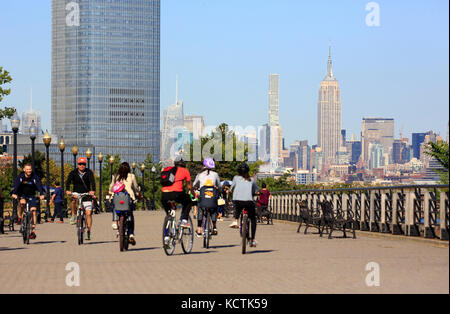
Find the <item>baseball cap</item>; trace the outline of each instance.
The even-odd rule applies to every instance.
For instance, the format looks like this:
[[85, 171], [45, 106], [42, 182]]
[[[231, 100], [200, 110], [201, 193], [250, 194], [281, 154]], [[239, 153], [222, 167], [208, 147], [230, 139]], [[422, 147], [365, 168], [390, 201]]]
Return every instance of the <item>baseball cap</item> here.
[[78, 159], [77, 163], [80, 164], [87, 164], [87, 159], [85, 157], [82, 157], [78, 158]]

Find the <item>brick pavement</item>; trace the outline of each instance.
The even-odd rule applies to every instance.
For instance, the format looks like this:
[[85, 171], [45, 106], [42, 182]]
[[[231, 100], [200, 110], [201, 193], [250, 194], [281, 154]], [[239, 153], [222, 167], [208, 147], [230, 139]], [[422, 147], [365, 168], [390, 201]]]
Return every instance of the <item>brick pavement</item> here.
[[[369, 237], [359, 235], [358, 239], [337, 239], [329, 240], [312, 234], [306, 235], [296, 233], [296, 225], [276, 222], [274, 226], [258, 225], [257, 236], [260, 245], [244, 256], [240, 253], [239, 231], [228, 228], [230, 221], [218, 222], [219, 236], [213, 239], [212, 248], [208, 250], [203, 249], [201, 239], [195, 238], [193, 254], [183, 256], [181, 247], [177, 247], [174, 256], [167, 257], [162, 248], [161, 232], [163, 212], [136, 212], [137, 246], [126, 252], [121, 253], [111, 225], [111, 214], [103, 214], [94, 217], [93, 241], [81, 246], [77, 246], [75, 228], [68, 224], [44, 224], [38, 226], [38, 238], [25, 247], [18, 232], [8, 232], [0, 237], [0, 293], [191, 293], [195, 294], [248, 293], [259, 294], [323, 293], [449, 293], [449, 249], [429, 243]], [[368, 273], [365, 268], [369, 262], [376, 262], [380, 265], [381, 277], [380, 287], [366, 287], [365, 280]], [[67, 287], [66, 282], [66, 264], [74, 261], [80, 265], [80, 287]]]

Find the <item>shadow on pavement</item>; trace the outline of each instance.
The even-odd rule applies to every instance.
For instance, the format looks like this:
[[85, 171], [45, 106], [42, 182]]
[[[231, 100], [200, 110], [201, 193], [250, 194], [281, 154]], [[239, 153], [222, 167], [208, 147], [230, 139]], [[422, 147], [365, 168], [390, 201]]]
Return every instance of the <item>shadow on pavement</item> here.
[[211, 249], [228, 248], [236, 247], [239, 245], [220, 245], [216, 246], [210, 246]]
[[150, 250], [161, 249], [161, 247], [152, 247], [150, 248], [142, 248], [130, 249], [128, 250], [129, 252], [144, 251]]
[[20, 250], [27, 249], [23, 247], [21, 248], [10, 248], [0, 247], [0, 251], [9, 251]]
[[51, 244], [58, 243], [63, 244], [61, 243], [66, 243], [66, 241], [42, 241], [38, 242], [31, 242], [30, 244], [36, 245]]
[[[95, 245], [102, 244], [117, 243], [118, 241], [116, 240], [114, 241], [106, 241], [90, 242], [84, 242], [85, 245]], [[85, 241], [87, 241], [86, 239]]]
[[268, 253], [275, 252], [275, 250], [256, 250], [254, 251], [247, 251], [246, 255], [247, 254], [255, 254], [264, 253]]

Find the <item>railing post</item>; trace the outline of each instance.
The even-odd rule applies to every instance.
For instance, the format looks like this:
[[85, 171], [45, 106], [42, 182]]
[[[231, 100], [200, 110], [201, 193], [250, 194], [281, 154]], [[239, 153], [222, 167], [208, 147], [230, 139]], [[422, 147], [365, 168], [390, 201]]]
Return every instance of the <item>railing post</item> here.
[[389, 233], [389, 227], [387, 223], [386, 222], [386, 208], [387, 196], [385, 192], [382, 192], [381, 197], [381, 215], [382, 233]]
[[358, 203], [358, 199], [360, 196], [360, 194], [353, 193], [352, 198], [352, 207], [354, 218], [355, 229], [360, 230], [361, 226], [361, 221], [360, 216], [361, 218], [360, 209], [360, 200]]
[[446, 191], [442, 190], [440, 192], [440, 226], [441, 232], [440, 236], [441, 240], [445, 240], [448, 241], [449, 239], [449, 192], [444, 192]]
[[434, 238], [434, 231], [431, 225], [430, 216], [431, 216], [430, 209], [430, 202], [431, 198], [430, 193], [427, 189], [424, 193], [424, 237], [427, 238]]
[[349, 215], [348, 216], [349, 208], [349, 195], [347, 193], [343, 193], [342, 196], [342, 209], [343, 215], [345, 219], [348, 219]]
[[403, 232], [401, 232], [401, 228], [398, 224], [398, 213], [397, 209], [399, 205], [398, 203], [399, 201], [398, 192], [396, 191], [394, 191], [392, 197], [392, 217], [391, 226], [392, 234], [395, 235], [399, 235]]
[[415, 207], [416, 195], [415, 191], [412, 191], [409, 193], [410, 197], [408, 205], [409, 209], [409, 216], [408, 214], [409, 219], [408, 228], [408, 235], [411, 236], [419, 236], [420, 234], [418, 225], [416, 225], [415, 218]]
[[281, 195], [277, 195], [277, 199], [276, 203], [277, 211], [276, 215], [277, 219], [281, 220]]
[[361, 193], [361, 225], [360, 230], [363, 231], [368, 231], [370, 230], [369, 226], [369, 222], [366, 219], [366, 211], [368, 210], [366, 207], [366, 200], [367, 196], [366, 193]]

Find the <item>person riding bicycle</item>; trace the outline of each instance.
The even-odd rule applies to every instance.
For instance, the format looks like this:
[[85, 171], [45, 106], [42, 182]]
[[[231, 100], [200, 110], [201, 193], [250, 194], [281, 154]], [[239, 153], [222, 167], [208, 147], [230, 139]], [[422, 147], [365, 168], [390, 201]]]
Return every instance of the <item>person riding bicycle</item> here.
[[236, 221], [234, 222], [237, 226], [237, 222], [243, 209], [246, 209], [250, 220], [251, 225], [250, 246], [252, 247], [256, 247], [257, 243], [255, 239], [256, 231], [256, 224], [257, 226], [255, 204], [252, 198], [258, 193], [258, 188], [254, 179], [250, 177], [250, 170], [249, 166], [245, 163], [239, 165], [237, 169], [238, 175], [233, 178], [233, 182], [231, 188], [233, 192], [233, 200], [235, 204], [235, 217]]
[[262, 189], [259, 191], [258, 196], [257, 206], [258, 210], [258, 219], [261, 220], [263, 215], [267, 214], [267, 211], [271, 194], [267, 187], [266, 183], [262, 182]]
[[[131, 171], [130, 165], [126, 162], [123, 162], [119, 167], [117, 174], [114, 176], [112, 181], [109, 187], [109, 191], [110, 195], [114, 195], [113, 187], [119, 182], [124, 185], [124, 190], [127, 192], [131, 199], [129, 216], [130, 214], [130, 220], [128, 224], [128, 230], [129, 238], [130, 242], [133, 246], [136, 245], [136, 241], [134, 233], [134, 226], [135, 224], [133, 212], [136, 208], [136, 204], [138, 201], [137, 195], [138, 196], [140, 192], [140, 188], [137, 183], [136, 177]], [[113, 229], [117, 230], [117, 222], [118, 218], [115, 214], [115, 210], [113, 210]]]
[[[215, 161], [211, 158], [206, 158], [203, 162], [203, 170], [197, 175], [193, 185], [195, 189], [201, 190], [205, 186], [214, 186], [218, 191], [221, 187], [221, 183], [218, 173], [212, 170], [215, 169]], [[218, 234], [216, 223], [217, 225], [217, 207], [213, 209], [204, 209], [199, 206], [198, 215], [197, 217], [198, 223], [196, 234], [198, 237], [202, 237], [202, 225], [203, 215], [205, 212], [205, 210], [210, 210], [212, 220], [213, 224], [213, 236]]]
[[[79, 157], [77, 163], [77, 169], [72, 170], [69, 174], [66, 183], [66, 195], [72, 196], [71, 209], [72, 215], [70, 223], [72, 224], [76, 224], [76, 209], [77, 205], [78, 195], [79, 194], [89, 193], [91, 197], [95, 197], [96, 186], [93, 172], [89, 169], [86, 168], [87, 160], [85, 157]], [[87, 227], [88, 228], [87, 235], [87, 240], [91, 240], [92, 216], [92, 202], [90, 202], [90, 207], [89, 205], [85, 206]], [[73, 190], [71, 191], [69, 190], [73, 184]]]
[[37, 206], [36, 191], [38, 191], [40, 195], [40, 200], [44, 200], [44, 190], [40, 178], [33, 172], [31, 164], [27, 163], [28, 164], [24, 165], [23, 172], [15, 179], [14, 186], [12, 194], [12, 199], [20, 199], [20, 205], [18, 208], [18, 219], [19, 223], [21, 223], [23, 215], [27, 202], [28, 202], [30, 209], [32, 213], [32, 229], [30, 239], [35, 239], [36, 237], [35, 229], [37, 220]]
[[185, 159], [181, 156], [176, 156], [174, 163], [175, 169], [169, 167], [163, 170], [163, 172], [173, 169], [175, 173], [174, 178], [173, 184], [166, 186], [162, 187], [162, 195], [161, 197], [162, 205], [168, 215], [171, 208], [169, 201], [174, 201], [181, 204], [183, 208], [181, 215], [181, 227], [186, 228], [190, 228], [188, 221], [189, 215], [191, 208], [192, 204], [192, 200], [191, 196], [184, 191], [184, 182], [186, 182], [187, 187], [189, 191], [193, 196], [195, 192], [192, 185], [190, 172], [186, 167], [186, 163]]

